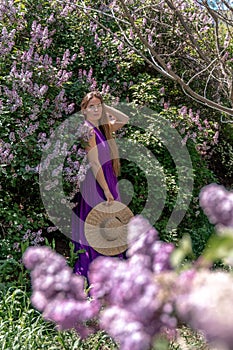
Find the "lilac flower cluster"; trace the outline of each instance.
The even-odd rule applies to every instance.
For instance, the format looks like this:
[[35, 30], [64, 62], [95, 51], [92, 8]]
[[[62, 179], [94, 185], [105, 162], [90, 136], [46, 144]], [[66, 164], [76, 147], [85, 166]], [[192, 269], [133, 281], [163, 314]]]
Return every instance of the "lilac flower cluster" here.
[[47, 27], [43, 28], [40, 23], [38, 23], [34, 20], [32, 24], [31, 31], [32, 42], [34, 45], [38, 45], [42, 44], [43, 49], [49, 48], [52, 42], [52, 38], [49, 38], [57, 31], [55, 30], [54, 30], [49, 33], [48, 29]]
[[58, 2], [56, 2], [49, 0], [50, 6], [56, 11], [56, 15], [61, 17], [65, 17], [65, 18], [70, 14], [75, 11], [78, 16], [78, 8], [76, 2], [75, 2], [72, 0], [62, 0]]
[[[91, 67], [88, 72], [84, 69], [85, 70], [79, 69], [78, 76], [79, 81], [83, 83], [88, 85], [90, 90], [91, 91], [96, 89], [97, 87], [97, 82], [95, 78], [93, 76], [93, 70]], [[82, 50], [81, 55], [83, 55], [84, 50], [83, 52]]]
[[217, 183], [212, 183], [202, 188], [199, 197], [200, 205], [205, 213], [209, 219], [211, 223], [215, 224], [217, 228], [226, 227], [233, 228], [233, 191], [228, 191], [221, 185], [215, 184]]
[[42, 229], [37, 230], [39, 231], [33, 231], [32, 233], [31, 229], [28, 229], [24, 235], [22, 239], [23, 242], [28, 241], [29, 241], [29, 244], [33, 246], [39, 246], [41, 242], [44, 242], [44, 237], [42, 235]]
[[[72, 118], [66, 119], [59, 127], [57, 131], [60, 135], [51, 135], [49, 139], [47, 138], [47, 134], [43, 133], [39, 133], [41, 146], [44, 150], [44, 157], [40, 164], [39, 171], [43, 176], [44, 190], [49, 191], [59, 184], [59, 182], [63, 179], [66, 186], [66, 194], [67, 198], [72, 199], [79, 189], [80, 183], [84, 180], [87, 171], [90, 167], [84, 147], [85, 144], [89, 139], [93, 129], [87, 124], [79, 121], [80, 116], [73, 115]], [[61, 135], [65, 135], [64, 139], [61, 139]], [[28, 167], [29, 171], [32, 167]], [[77, 122], [76, 126], [73, 125]]]
[[0, 7], [0, 20], [2, 24], [6, 24], [8, 26], [16, 27], [14, 26], [17, 25], [17, 30], [19, 31], [23, 29], [25, 25], [25, 15], [20, 4], [18, 4], [13, 0], [1, 0]]
[[82, 155], [80, 151], [81, 150], [76, 151], [77, 157], [78, 160], [72, 160], [70, 156], [71, 152], [74, 151], [74, 149], [76, 145], [74, 145], [69, 153], [69, 157], [67, 159], [67, 165], [63, 170], [65, 178], [67, 181], [73, 184], [80, 184], [85, 178], [86, 173], [90, 166], [87, 161], [87, 157]]
[[3, 104], [3, 109], [7, 110], [8, 109], [12, 112], [16, 111], [17, 109], [23, 105], [23, 101], [21, 97], [20, 97], [18, 93], [15, 89], [11, 90], [8, 87], [4, 86], [3, 89], [3, 93], [2, 97], [4, 98], [5, 102], [4, 106]]
[[[64, 53], [62, 58], [56, 57], [56, 65], [54, 65], [53, 58], [46, 54], [42, 55], [41, 51], [49, 48], [56, 30], [49, 30], [49, 28], [36, 21], [33, 21], [28, 39], [28, 48], [24, 51], [17, 51], [14, 59], [9, 67], [9, 72], [6, 72], [8, 76], [7, 80], [8, 84], [4, 85], [2, 91], [2, 108], [5, 112], [9, 111], [14, 112], [25, 106], [24, 113], [26, 112], [31, 120], [36, 120], [40, 114], [50, 108], [52, 118], [56, 119], [61, 117], [63, 112], [66, 114], [72, 113], [74, 109], [74, 104], [68, 102], [62, 88], [63, 84], [67, 82], [72, 77], [72, 72], [67, 70], [68, 65], [75, 61], [77, 56], [76, 54], [71, 55], [70, 51], [67, 49]], [[13, 39], [15, 29], [8, 33], [5, 28], [2, 34], [1, 44], [9, 50], [14, 44]], [[59, 90], [54, 99], [45, 98], [48, 94], [50, 86], [55, 86]], [[26, 102], [33, 97], [37, 99], [33, 104]], [[51, 118], [48, 123], [51, 125]], [[28, 24], [25, 21], [25, 26]]]
[[59, 57], [58, 56], [56, 61], [58, 65], [60, 65], [62, 69], [66, 69], [70, 64], [76, 60], [77, 56], [77, 54], [75, 54], [71, 56], [70, 51], [69, 49], [66, 49], [63, 55], [62, 59], [61, 61]]
[[17, 30], [13, 29], [12, 30], [8, 32], [7, 28], [3, 27], [2, 30], [0, 38], [0, 56], [2, 57], [7, 54], [10, 53], [15, 43], [14, 38], [16, 31]]
[[50, 226], [47, 228], [47, 232], [50, 233], [58, 230], [59, 229], [55, 226]]
[[126, 254], [130, 257], [137, 255], [142, 256], [144, 260], [147, 260], [151, 263], [147, 266], [151, 271], [155, 273], [159, 273], [163, 271], [171, 270], [172, 268], [170, 264], [170, 256], [174, 249], [174, 244], [170, 243], [163, 242], [158, 239], [158, 233], [154, 228], [150, 226], [149, 222], [139, 216], [135, 216], [130, 222], [128, 232], [128, 236], [129, 248]]
[[13, 153], [12, 152], [12, 147], [10, 143], [7, 143], [0, 139], [0, 164], [10, 164], [14, 157]]
[[[67, 105], [67, 100], [65, 95], [65, 91], [63, 88], [55, 98], [54, 101], [55, 108], [53, 112], [53, 116], [54, 118], [58, 118], [62, 117], [62, 112], [65, 112], [66, 114], [70, 114], [73, 112], [74, 108], [74, 103], [68, 104]], [[67, 81], [71, 75], [69, 76], [67, 80], [66, 79], [63, 81], [64, 76], [61, 75], [60, 79], [61, 77], [62, 82]], [[63, 70], [63, 72], [62, 75], [64, 72]]]
[[211, 148], [218, 143], [219, 131], [219, 127], [218, 123], [209, 121], [207, 119], [201, 120], [200, 116], [200, 112], [199, 110], [194, 113], [192, 109], [188, 110], [186, 106], [183, 106], [179, 111], [179, 116], [173, 124], [173, 127], [177, 128], [182, 136], [183, 137], [182, 144], [185, 145], [190, 138], [196, 145], [196, 149], [205, 158], [210, 157], [211, 153]]
[[[0, 20], [3, 21], [4, 17], [4, 15], [10, 15], [14, 16], [15, 14], [16, 8], [14, 6], [14, 2], [13, 0], [7, 1], [8, 0], [3, 0], [1, 1], [0, 10]], [[10, 14], [9, 12], [10, 10]]]
[[90, 136], [93, 132], [89, 125], [82, 123], [78, 128], [76, 134], [76, 140], [79, 140], [79, 144], [74, 144], [71, 149], [67, 151], [67, 156], [65, 165], [63, 169], [64, 180], [72, 185], [72, 189], [69, 194], [69, 197], [72, 199], [79, 189], [80, 188], [80, 184], [85, 178], [87, 172], [91, 165], [89, 164], [86, 152], [84, 148], [84, 143], [89, 141]]
[[33, 304], [38, 310], [42, 312], [44, 319], [55, 322], [60, 330], [75, 328], [81, 336], [85, 337], [94, 331], [94, 329], [86, 325], [86, 321], [96, 318], [99, 311], [99, 305], [97, 301], [88, 300], [84, 290], [84, 279], [80, 276], [76, 276], [66, 262], [64, 258], [47, 247], [30, 247], [25, 251], [23, 258], [23, 262], [27, 269], [31, 270], [31, 280], [33, 291], [31, 299]]

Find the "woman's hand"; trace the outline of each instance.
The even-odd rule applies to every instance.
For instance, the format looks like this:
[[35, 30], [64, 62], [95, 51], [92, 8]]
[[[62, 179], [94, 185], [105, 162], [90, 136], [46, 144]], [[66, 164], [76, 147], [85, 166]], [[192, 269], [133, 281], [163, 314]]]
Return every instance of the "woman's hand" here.
[[104, 189], [104, 194], [106, 198], [107, 204], [111, 204], [114, 200], [114, 198], [109, 189], [105, 190]]
[[113, 132], [121, 128], [127, 123], [128, 123], [129, 117], [124, 113], [118, 110], [113, 107], [107, 106], [109, 105], [104, 104], [105, 109], [108, 114], [111, 115], [112, 119], [110, 122], [111, 126], [111, 131]]

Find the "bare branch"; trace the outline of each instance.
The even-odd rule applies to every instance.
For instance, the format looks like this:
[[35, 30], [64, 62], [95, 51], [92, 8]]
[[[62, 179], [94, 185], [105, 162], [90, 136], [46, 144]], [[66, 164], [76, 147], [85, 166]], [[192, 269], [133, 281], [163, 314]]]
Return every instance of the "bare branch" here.
[[[126, 45], [143, 59], [149, 65], [162, 75], [177, 82], [181, 87], [184, 93], [200, 103], [231, 116], [233, 115], [233, 109], [228, 106], [233, 104], [233, 77], [231, 65], [229, 65], [228, 51], [233, 51], [231, 23], [229, 19], [233, 16], [233, 11], [226, 0], [216, 1], [219, 5], [219, 9], [214, 9], [209, 6], [207, 0], [190, 0], [182, 2], [178, 0], [162, 0], [151, 3], [147, 1], [139, 7], [131, 1], [118, 0], [113, 3], [118, 5], [116, 13], [113, 5], [111, 13], [88, 8], [85, 13], [88, 17], [115, 38]], [[96, 16], [91, 16], [91, 12], [110, 18], [118, 25], [119, 34], [112, 30]], [[201, 83], [202, 92], [199, 87], [197, 92], [193, 87], [198, 78]], [[138, 39], [144, 47], [139, 50], [134, 43]], [[135, 41], [126, 33], [133, 29]], [[176, 64], [171, 64], [179, 58], [181, 66], [177, 68]], [[142, 18], [148, 23], [146, 27], [141, 25]], [[196, 22], [189, 19], [191, 15], [196, 18]], [[184, 11], [180, 9], [181, 5], [186, 6]], [[203, 16], [203, 23], [198, 19]], [[222, 10], [224, 5], [227, 11]], [[187, 73], [186, 81], [184, 71]], [[138, 23], [136, 15], [139, 17]], [[195, 7], [199, 3], [199, 7]], [[183, 55], [183, 60], [180, 59]]]

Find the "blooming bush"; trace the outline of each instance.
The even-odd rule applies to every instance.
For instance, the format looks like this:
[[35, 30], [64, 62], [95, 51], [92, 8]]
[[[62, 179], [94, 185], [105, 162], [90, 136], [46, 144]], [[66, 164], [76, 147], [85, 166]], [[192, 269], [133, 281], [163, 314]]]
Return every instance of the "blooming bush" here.
[[[0, 15], [1, 20], [0, 29], [0, 58], [1, 70], [0, 103], [1, 125], [0, 143], [1, 187], [0, 213], [2, 225], [1, 232], [4, 239], [1, 248], [1, 256], [7, 257], [9, 252], [19, 259], [26, 234], [40, 232], [38, 239], [29, 239], [29, 244], [40, 243], [39, 239], [58, 229], [49, 219], [41, 199], [39, 185], [39, 170], [47, 165], [57, 151], [68, 152], [63, 170], [57, 159], [53, 159], [53, 176], [48, 180], [47, 187], [57, 186], [55, 174], [63, 173], [64, 192], [71, 197], [76, 188], [76, 181], [85, 174], [85, 163], [79, 168], [84, 156], [78, 150], [77, 143], [66, 149], [66, 140], [57, 148], [49, 147], [55, 131], [72, 114], [78, 111], [81, 99], [88, 90], [99, 89], [107, 100], [124, 101], [149, 105], [154, 110], [161, 112], [165, 106], [162, 99], [166, 102], [168, 91], [170, 95], [174, 93], [166, 81], [154, 76], [143, 59], [120, 40], [119, 28], [110, 17], [101, 17], [100, 11], [106, 11], [100, 1], [95, 5], [96, 17], [92, 18], [93, 12], [83, 8], [83, 3], [70, 1], [34, 1], [14, 2], [10, 0], [1, 1]], [[150, 138], [150, 148], [158, 152], [168, 174], [167, 179], [169, 196], [168, 207], [162, 219], [161, 230], [171, 210], [178, 187], [173, 163], [164, 157], [158, 141]], [[146, 185], [142, 174], [136, 178], [135, 173], [139, 174], [138, 169], [131, 163], [122, 166], [122, 177], [130, 180], [135, 179], [135, 197], [131, 203], [135, 212], [139, 212], [146, 199]], [[116, 35], [112, 37], [108, 31], [95, 21], [100, 15], [102, 24], [110, 24]], [[177, 94], [170, 102], [184, 105], [186, 100]], [[139, 48], [140, 44], [128, 28], [127, 33]], [[41, 156], [47, 150], [47, 163], [41, 164]], [[138, 137], [137, 142], [143, 141], [148, 148], [146, 137]], [[131, 138], [135, 138], [134, 130], [130, 130]], [[191, 127], [185, 124], [187, 133]], [[77, 116], [78, 122], [81, 116]], [[199, 134], [196, 139], [200, 140]]]

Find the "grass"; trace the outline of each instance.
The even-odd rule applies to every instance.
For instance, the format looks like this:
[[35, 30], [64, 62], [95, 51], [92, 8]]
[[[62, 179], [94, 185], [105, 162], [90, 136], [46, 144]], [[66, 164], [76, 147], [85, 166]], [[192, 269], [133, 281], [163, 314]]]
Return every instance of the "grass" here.
[[78, 337], [76, 331], [68, 331], [60, 332], [56, 330], [55, 326], [51, 323], [44, 321], [40, 313], [31, 306], [29, 295], [22, 289], [11, 287], [5, 294], [2, 290], [0, 293], [0, 342], [2, 350], [43, 350], [73, 350], [77, 349], [84, 350], [112, 350], [117, 348], [114, 342], [109, 336], [102, 332], [94, 335], [83, 341]]
[[185, 326], [183, 326], [183, 327], [179, 329], [178, 334], [179, 334], [176, 342], [174, 342], [174, 346], [174, 350], [176, 349], [175, 346], [178, 346], [176, 350], [210, 350], [203, 337], [201, 333], [195, 332], [189, 328]]
[[[5, 292], [0, 290], [0, 342], [2, 350], [74, 350], [78, 349], [83, 350], [117, 350], [118, 348], [115, 342], [105, 332], [99, 332], [91, 336], [84, 340], [80, 339], [75, 331], [65, 331], [61, 332], [56, 330], [54, 324], [44, 321], [40, 313], [31, 306], [29, 293], [24, 290], [16, 287], [11, 287]], [[168, 344], [167, 341], [158, 341], [152, 350], [209, 350], [202, 336], [186, 327], [183, 327], [178, 331], [179, 335], [177, 340]]]

